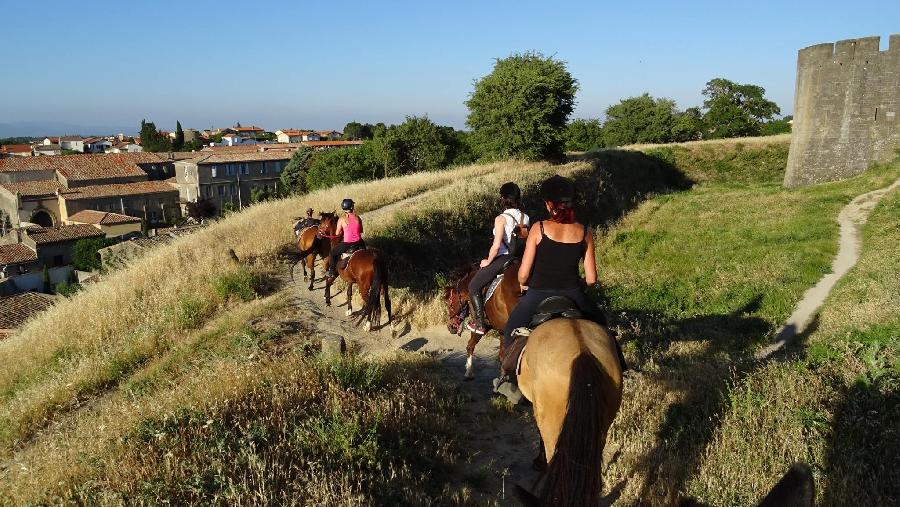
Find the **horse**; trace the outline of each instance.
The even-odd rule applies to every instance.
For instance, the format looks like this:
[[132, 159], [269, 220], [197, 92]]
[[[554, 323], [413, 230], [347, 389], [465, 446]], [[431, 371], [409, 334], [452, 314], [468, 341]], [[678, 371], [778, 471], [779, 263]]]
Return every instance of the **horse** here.
[[[319, 229], [323, 220], [327, 217], [334, 217], [335, 213], [320, 212], [319, 227], [314, 226], [307, 227], [302, 230], [298, 236], [297, 243], [297, 247], [299, 251], [299, 258], [291, 268], [291, 275], [293, 280], [293, 274], [294, 268], [298, 263], [302, 263], [304, 281], [309, 280], [308, 290], [313, 290], [313, 286], [315, 281], [315, 260], [317, 256], [323, 258], [323, 266], [327, 271], [328, 263], [328, 257], [331, 247], [331, 242], [322, 240], [319, 233]], [[311, 273], [307, 276], [307, 269]]]
[[[490, 299], [485, 302], [485, 318], [488, 325], [495, 329], [502, 330], [512, 310], [517, 305], [521, 295], [517, 277], [519, 262], [512, 262], [503, 271], [503, 278]], [[445, 288], [445, 299], [447, 303], [449, 316], [448, 329], [452, 334], [462, 334], [464, 316], [468, 308], [469, 293], [468, 288], [469, 283], [477, 271], [477, 265], [470, 266], [459, 275], [455, 283]], [[483, 336], [472, 331], [466, 347], [467, 355], [464, 378], [470, 380], [474, 378], [473, 356], [475, 348]], [[501, 355], [504, 341], [501, 339]]]
[[[352, 306], [352, 290], [353, 284], [358, 284], [365, 301], [364, 305], [358, 314], [357, 325], [365, 321], [364, 331], [371, 331], [381, 321], [381, 300], [382, 296], [393, 338], [396, 334], [396, 330], [393, 322], [391, 304], [388, 288], [388, 270], [383, 257], [377, 250], [365, 248], [352, 253], [348, 261], [344, 267], [338, 266], [337, 275], [347, 283], [346, 292], [347, 316], [353, 315]], [[337, 218], [333, 213], [323, 217], [319, 229], [320, 235], [329, 240], [329, 249], [338, 244], [340, 240], [335, 233]], [[330, 291], [333, 280], [326, 279], [325, 298], [326, 306], [331, 306], [331, 295]]]
[[531, 332], [519, 363], [518, 382], [522, 394], [532, 403], [546, 461], [545, 482], [539, 495], [531, 498], [539, 505], [598, 506], [602, 490], [601, 467], [607, 433], [620, 407], [622, 398], [622, 372], [614, 340], [602, 326], [591, 321], [580, 319], [558, 318], [541, 324]]
[[[522, 394], [533, 404], [535, 420], [541, 437], [541, 453], [534, 463], [539, 464], [542, 457], [547, 461], [539, 495], [534, 495], [517, 486], [515, 492], [526, 506], [596, 506], [600, 504], [602, 489], [602, 459], [608, 431], [621, 405], [623, 388], [622, 372], [614, 339], [604, 327], [591, 321], [571, 318], [558, 318], [540, 324], [531, 332], [519, 361], [518, 384]], [[812, 507], [815, 496], [811, 473], [806, 465], [796, 464], [761, 502], [761, 506], [795, 506]], [[677, 505], [698, 506], [703, 504], [693, 499], [682, 499]]]

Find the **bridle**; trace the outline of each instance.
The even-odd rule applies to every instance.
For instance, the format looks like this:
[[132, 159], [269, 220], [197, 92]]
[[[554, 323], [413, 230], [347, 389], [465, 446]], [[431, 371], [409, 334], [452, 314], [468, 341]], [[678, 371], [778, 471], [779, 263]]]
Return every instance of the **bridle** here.
[[334, 239], [340, 237], [339, 235], [335, 234], [327, 234], [327, 232], [332, 226], [336, 217], [333, 215], [328, 217], [323, 218], [318, 228], [317, 235], [322, 238]]

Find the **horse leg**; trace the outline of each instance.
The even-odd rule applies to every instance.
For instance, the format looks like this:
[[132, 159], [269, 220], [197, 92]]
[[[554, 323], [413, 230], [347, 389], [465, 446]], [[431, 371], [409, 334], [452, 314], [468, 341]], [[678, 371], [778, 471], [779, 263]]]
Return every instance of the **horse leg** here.
[[352, 315], [352, 289], [353, 283], [348, 281], [346, 289], [347, 299], [346, 297], [347, 303], [347, 309], [345, 313], [348, 317]]
[[391, 304], [390, 298], [388, 292], [388, 285], [385, 283], [382, 287], [384, 302], [384, 304], [388, 318], [388, 324], [390, 325], [391, 333], [392, 338], [396, 338], [397, 331], [395, 327], [395, 323], [393, 322]]
[[326, 306], [331, 306], [331, 297], [330, 293], [332, 281], [327, 277], [326, 276], [325, 285], [325, 302]]
[[316, 253], [311, 253], [313, 254], [308, 255], [305, 261], [304, 270], [308, 267], [310, 271], [309, 283], [307, 288], [309, 291], [313, 290], [315, 279], [315, 265]]
[[474, 373], [474, 367], [473, 363], [474, 359], [474, 350], [483, 335], [471, 331], [466, 349], [467, 355], [464, 378], [467, 380], [471, 380], [475, 378]]
[[303, 271], [303, 281], [308, 281], [308, 277], [306, 261], [306, 257], [308, 257], [308, 253], [307, 256], [301, 259], [301, 263]]

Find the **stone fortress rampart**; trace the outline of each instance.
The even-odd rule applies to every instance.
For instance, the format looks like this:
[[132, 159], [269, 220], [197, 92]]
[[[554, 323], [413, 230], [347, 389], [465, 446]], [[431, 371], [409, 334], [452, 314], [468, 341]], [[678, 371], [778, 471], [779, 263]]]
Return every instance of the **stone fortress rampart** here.
[[893, 159], [900, 146], [900, 34], [890, 35], [888, 50], [880, 51], [880, 37], [869, 37], [815, 45], [799, 50], [792, 139], [784, 184], [793, 187], [847, 178], [862, 172], [875, 162]]

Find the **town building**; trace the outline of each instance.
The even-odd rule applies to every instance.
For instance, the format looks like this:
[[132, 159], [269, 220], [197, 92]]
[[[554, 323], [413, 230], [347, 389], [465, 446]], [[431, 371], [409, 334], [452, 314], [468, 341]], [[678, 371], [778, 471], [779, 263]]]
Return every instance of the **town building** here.
[[84, 152], [89, 153], [103, 153], [107, 151], [112, 146], [111, 142], [104, 138], [95, 137], [83, 140]]
[[195, 158], [175, 162], [176, 172], [176, 182], [182, 203], [195, 202], [200, 199], [211, 200], [220, 211], [228, 203], [238, 208], [250, 203], [252, 189], [269, 190], [276, 190], [279, 183], [280, 175], [292, 155], [285, 151], [268, 151], [249, 153], [203, 153]]
[[27, 144], [10, 144], [6, 145], [0, 146], [0, 158], [5, 157], [11, 157], [15, 156], [22, 157], [29, 157], [33, 156], [33, 149], [31, 145]]
[[83, 210], [68, 216], [63, 222], [67, 225], [91, 225], [104, 232], [107, 238], [119, 238], [125, 236], [139, 235], [141, 231], [141, 225], [142, 221], [140, 218], [112, 212], [106, 212], [91, 210]]
[[59, 144], [51, 144], [43, 143], [34, 147], [34, 156], [56, 156], [61, 155], [62, 149]]
[[7, 338], [34, 316], [50, 308], [54, 303], [54, 297], [34, 292], [27, 292], [5, 297], [0, 297], [0, 339]]

